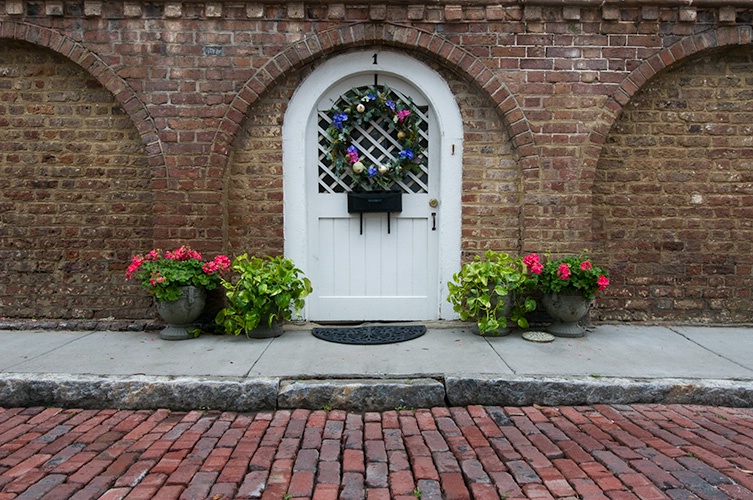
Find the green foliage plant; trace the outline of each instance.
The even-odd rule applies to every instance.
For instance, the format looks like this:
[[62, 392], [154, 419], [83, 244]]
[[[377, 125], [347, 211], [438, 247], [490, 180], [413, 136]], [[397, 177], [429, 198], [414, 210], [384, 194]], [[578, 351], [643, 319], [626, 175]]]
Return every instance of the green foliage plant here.
[[231, 267], [234, 277], [230, 280], [222, 279], [222, 285], [226, 290], [228, 305], [219, 312], [216, 318], [216, 323], [224, 328], [226, 333], [236, 335], [244, 333], [248, 336], [249, 332], [261, 325], [271, 327], [274, 323], [290, 320], [295, 312], [303, 308], [306, 296], [312, 292], [311, 283], [290, 259], [281, 256], [261, 258], [244, 254], [235, 258]]
[[[488, 250], [483, 257], [475, 256], [473, 261], [466, 263], [448, 284], [449, 291], [448, 300], [463, 321], [471, 319], [476, 321], [481, 335], [506, 328], [508, 319], [524, 329], [529, 325], [524, 314], [535, 309], [535, 301], [528, 297], [526, 293], [514, 293], [518, 291], [523, 292], [526, 288], [528, 274], [521, 258], [514, 258], [507, 254]], [[509, 318], [504, 314], [509, 301], [513, 301]]]

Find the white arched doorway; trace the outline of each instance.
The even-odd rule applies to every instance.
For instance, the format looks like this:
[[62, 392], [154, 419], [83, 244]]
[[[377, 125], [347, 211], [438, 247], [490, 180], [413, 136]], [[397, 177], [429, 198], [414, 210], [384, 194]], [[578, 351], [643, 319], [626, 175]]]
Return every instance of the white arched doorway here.
[[[304, 316], [310, 320], [427, 320], [457, 317], [446, 299], [446, 284], [460, 265], [462, 158], [463, 127], [460, 112], [448, 85], [440, 75], [422, 62], [403, 54], [382, 50], [370, 50], [338, 56], [319, 66], [299, 87], [290, 102], [283, 123], [283, 172], [285, 252], [311, 279], [315, 291], [308, 299]], [[425, 184], [420, 190], [403, 193], [403, 211], [389, 215], [378, 213], [348, 214], [346, 193], [333, 191], [322, 183], [320, 160], [327, 153], [321, 149], [321, 114], [351, 88], [373, 84], [375, 80], [407, 96], [426, 112], [428, 169]]]

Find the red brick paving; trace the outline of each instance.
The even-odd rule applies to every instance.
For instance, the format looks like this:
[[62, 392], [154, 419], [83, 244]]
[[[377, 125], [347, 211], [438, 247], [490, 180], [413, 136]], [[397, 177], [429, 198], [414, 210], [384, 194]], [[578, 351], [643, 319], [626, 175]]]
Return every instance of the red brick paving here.
[[753, 500], [753, 410], [681, 405], [581, 406], [577, 407], [491, 407], [441, 408], [364, 413], [298, 410], [254, 413], [87, 410], [48, 408], [0, 408], [0, 499], [206, 499], [252, 498], [375, 499], [497, 499], [501, 498], [645, 500], [676, 499], [728, 499]]

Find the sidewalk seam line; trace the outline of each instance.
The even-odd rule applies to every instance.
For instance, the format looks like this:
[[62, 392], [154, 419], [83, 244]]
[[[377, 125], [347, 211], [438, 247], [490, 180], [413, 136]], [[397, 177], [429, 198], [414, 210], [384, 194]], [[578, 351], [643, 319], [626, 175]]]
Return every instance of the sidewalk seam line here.
[[272, 338], [268, 344], [264, 348], [248, 370], [247, 371], [244, 376], [244, 378], [249, 378], [251, 373], [269, 348], [270, 348], [272, 344], [276, 339], [277, 338]]
[[49, 354], [59, 349], [70, 345], [79, 340], [95, 334], [96, 333], [103, 333], [100, 331], [91, 331], [81, 336], [59, 345], [47, 351], [43, 352], [31, 357], [27, 358], [20, 362], [9, 366], [3, 369], [3, 372], [13, 368], [33, 360], [40, 358]]
[[516, 371], [509, 364], [504, 358], [496, 349], [494, 345], [495, 344], [492, 344], [488, 338], [484, 338], [484, 341], [490, 346], [493, 351], [503, 363], [512, 373], [514, 375], [518, 375]]

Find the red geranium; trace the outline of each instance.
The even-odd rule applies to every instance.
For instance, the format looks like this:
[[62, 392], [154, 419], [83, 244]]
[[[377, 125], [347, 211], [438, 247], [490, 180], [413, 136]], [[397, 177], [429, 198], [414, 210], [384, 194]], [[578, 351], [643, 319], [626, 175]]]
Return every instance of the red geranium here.
[[585, 298], [593, 300], [597, 291], [602, 291], [609, 285], [608, 272], [593, 265], [585, 250], [583, 253], [577, 256], [570, 256], [555, 260], [547, 260], [543, 265], [538, 254], [528, 254], [522, 259], [531, 274], [532, 279], [541, 291], [545, 293], [558, 293], [569, 290], [576, 290], [582, 293]]
[[211, 261], [204, 261], [201, 254], [187, 246], [183, 246], [162, 255], [161, 250], [152, 250], [145, 255], [134, 255], [126, 272], [126, 279], [136, 278], [140, 280], [143, 288], [147, 290], [159, 300], [166, 301], [177, 300], [181, 295], [180, 287], [190, 285], [201, 287], [208, 290], [216, 288], [220, 281], [221, 273], [230, 268], [230, 260], [227, 256], [219, 255]]

